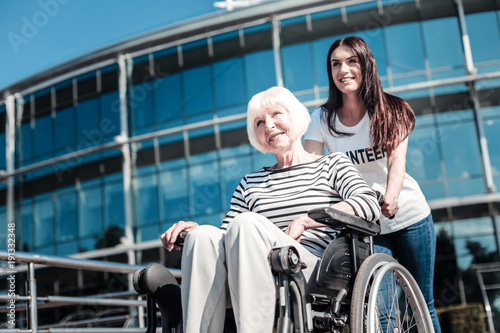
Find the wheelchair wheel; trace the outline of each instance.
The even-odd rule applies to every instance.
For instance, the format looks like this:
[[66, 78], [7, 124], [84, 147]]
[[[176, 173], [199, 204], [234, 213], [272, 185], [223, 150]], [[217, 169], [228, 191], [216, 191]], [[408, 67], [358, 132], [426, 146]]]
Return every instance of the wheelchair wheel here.
[[435, 332], [425, 300], [416, 282], [409, 272], [393, 258], [385, 254], [374, 254], [365, 260], [359, 270], [354, 284], [351, 303], [350, 328], [350, 333], [401, 333], [406, 332], [431, 333]]

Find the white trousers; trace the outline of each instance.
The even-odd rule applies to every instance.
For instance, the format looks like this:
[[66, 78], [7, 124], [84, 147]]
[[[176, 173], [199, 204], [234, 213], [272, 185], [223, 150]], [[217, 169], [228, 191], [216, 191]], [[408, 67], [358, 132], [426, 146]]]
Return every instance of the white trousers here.
[[207, 225], [200, 226], [189, 233], [185, 240], [181, 265], [182, 277], [181, 289], [184, 327], [184, 333], [222, 333], [223, 329], [226, 307], [233, 307], [238, 333], [272, 333], [275, 317], [276, 292], [275, 281], [268, 263], [268, 254], [272, 248], [289, 245], [295, 246], [299, 252], [301, 260], [308, 266], [303, 271], [307, 281], [319, 259], [279, 229], [266, 218], [256, 213], [241, 213], [231, 222], [225, 232], [215, 227]]

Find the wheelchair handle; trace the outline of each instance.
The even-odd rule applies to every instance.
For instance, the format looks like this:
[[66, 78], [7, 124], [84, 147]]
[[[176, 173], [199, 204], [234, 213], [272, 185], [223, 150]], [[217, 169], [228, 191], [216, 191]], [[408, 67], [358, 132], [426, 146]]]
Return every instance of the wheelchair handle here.
[[178, 235], [174, 244], [175, 245], [182, 247], [184, 244], [185, 237], [187, 236], [188, 232], [186, 231], [181, 231]]
[[[375, 195], [376, 194], [379, 205], [382, 206], [385, 202], [384, 196], [381, 192], [377, 191], [375, 191]], [[396, 216], [394, 215], [393, 214], [392, 216], [387, 218], [392, 219]]]

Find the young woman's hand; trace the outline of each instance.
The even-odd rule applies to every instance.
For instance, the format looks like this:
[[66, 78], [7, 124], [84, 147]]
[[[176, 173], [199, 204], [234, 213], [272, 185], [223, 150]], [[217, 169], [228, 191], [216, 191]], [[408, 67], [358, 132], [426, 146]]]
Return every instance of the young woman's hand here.
[[160, 236], [161, 241], [163, 245], [170, 253], [173, 249], [180, 250], [180, 246], [174, 244], [179, 234], [184, 231], [188, 233], [199, 226], [196, 222], [188, 221], [187, 222], [183, 221], [179, 221], [173, 225], [165, 232]]
[[391, 218], [395, 216], [397, 211], [399, 210], [399, 206], [397, 198], [393, 196], [387, 195], [385, 196], [384, 197], [384, 203], [381, 207], [381, 211], [384, 216], [388, 218]]

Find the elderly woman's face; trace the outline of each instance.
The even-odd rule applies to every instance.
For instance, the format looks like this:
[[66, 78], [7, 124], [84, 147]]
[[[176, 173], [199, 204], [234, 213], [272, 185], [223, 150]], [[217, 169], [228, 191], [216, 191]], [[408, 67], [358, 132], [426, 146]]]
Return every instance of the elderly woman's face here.
[[257, 137], [260, 143], [268, 152], [275, 153], [288, 150], [295, 140], [293, 133], [293, 125], [292, 127], [293, 120], [288, 110], [280, 106], [271, 106], [263, 110], [255, 119], [254, 125]]

